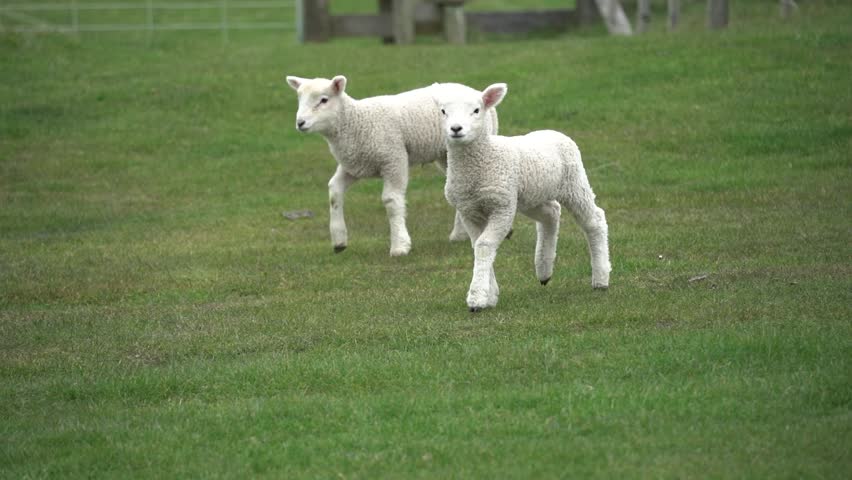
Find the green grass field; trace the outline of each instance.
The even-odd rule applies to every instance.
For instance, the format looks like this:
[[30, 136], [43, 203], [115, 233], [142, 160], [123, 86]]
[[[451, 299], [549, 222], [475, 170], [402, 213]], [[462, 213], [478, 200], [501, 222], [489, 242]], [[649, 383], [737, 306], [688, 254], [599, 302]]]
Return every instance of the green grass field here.
[[[432, 38], [407, 48], [387, 47], [368, 39], [298, 47], [287, 32], [234, 32], [225, 46], [215, 31], [146, 34], [0, 35], [0, 478], [849, 478], [852, 473], [852, 188], [852, 5], [844, 1], [802, 1], [794, 20], [783, 22], [774, 1], [732, 2], [731, 27], [722, 33], [703, 30], [703, 2], [684, 1], [684, 29], [665, 34], [660, 2], [650, 35], [611, 39], [596, 26], [577, 33], [531, 39], [480, 38], [466, 47], [449, 47]], [[613, 269], [610, 291], [592, 291], [585, 240], [568, 216], [563, 223], [554, 278], [541, 287], [533, 272], [534, 223], [519, 217], [494, 266], [502, 289], [499, 307], [473, 316], [464, 303], [473, 263], [469, 244], [447, 242], [453, 212], [443, 198], [443, 177], [431, 166], [413, 170], [408, 199], [413, 252], [405, 258], [388, 257], [388, 229], [378, 180], [360, 182], [347, 195], [348, 250], [335, 256], [329, 241], [326, 184], [336, 166], [323, 139], [294, 130], [296, 100], [283, 75], [349, 76], [348, 92], [357, 98], [414, 88], [438, 81], [456, 81], [480, 88], [504, 80], [511, 88], [499, 111], [503, 134], [553, 127], [576, 139], [610, 226]], [[312, 209], [312, 219], [285, 220], [282, 211]]]

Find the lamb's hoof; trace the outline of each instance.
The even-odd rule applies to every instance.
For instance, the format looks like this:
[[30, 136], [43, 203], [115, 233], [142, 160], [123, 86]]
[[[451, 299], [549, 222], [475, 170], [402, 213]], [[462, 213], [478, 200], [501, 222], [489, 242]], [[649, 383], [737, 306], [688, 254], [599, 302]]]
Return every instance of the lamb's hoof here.
[[472, 313], [478, 313], [482, 311], [483, 309], [483, 307], [469, 307], [469, 311]]
[[543, 286], [547, 285], [551, 278], [550, 277], [544, 280], [540, 280], [541, 285]]
[[334, 247], [334, 252], [335, 254], [343, 252], [347, 247], [346, 245], [337, 245], [335, 246]]
[[593, 285], [593, 289], [603, 291], [608, 290], [609, 286], [609, 285], [600, 284], [598, 285]]
[[513, 234], [513, 229], [510, 229], [505, 238], [507, 240], [511, 239], [511, 238]]

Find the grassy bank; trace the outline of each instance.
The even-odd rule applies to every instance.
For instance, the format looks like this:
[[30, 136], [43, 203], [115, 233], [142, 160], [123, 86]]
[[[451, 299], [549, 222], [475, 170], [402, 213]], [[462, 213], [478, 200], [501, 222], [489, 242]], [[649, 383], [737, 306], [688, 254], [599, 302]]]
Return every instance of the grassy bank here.
[[[795, 20], [782, 23], [773, 2], [734, 7], [730, 31], [704, 32], [701, 7], [693, 5], [682, 31], [626, 39], [586, 33], [528, 40], [485, 39], [461, 48], [430, 42], [402, 49], [363, 40], [301, 47], [275, 33], [235, 33], [225, 47], [215, 33], [160, 34], [150, 43], [142, 36], [0, 36], [0, 419], [0, 477], [537, 478], [847, 478], [852, 470], [852, 353], [850, 237], [852, 118], [851, 7], [843, 2], [803, 2]], [[388, 258], [388, 232], [378, 181], [359, 182], [346, 197], [350, 248], [334, 256], [329, 239], [326, 183], [335, 166], [323, 139], [294, 131], [295, 98], [283, 75], [327, 76], [347, 74], [348, 92], [357, 98], [451, 80], [479, 87], [505, 80], [511, 89], [500, 108], [501, 130], [508, 135], [549, 127], [575, 138], [610, 224], [613, 271], [610, 291], [591, 291], [588, 256], [581, 234], [568, 217], [563, 222], [554, 278], [542, 288], [533, 273], [534, 224], [520, 218], [494, 264], [502, 291], [498, 309], [471, 316], [464, 303], [473, 263], [469, 245], [448, 243], [453, 214], [443, 197], [443, 179], [433, 166], [413, 171], [408, 200], [413, 252], [405, 258]], [[290, 222], [281, 212], [309, 208], [317, 216]]]

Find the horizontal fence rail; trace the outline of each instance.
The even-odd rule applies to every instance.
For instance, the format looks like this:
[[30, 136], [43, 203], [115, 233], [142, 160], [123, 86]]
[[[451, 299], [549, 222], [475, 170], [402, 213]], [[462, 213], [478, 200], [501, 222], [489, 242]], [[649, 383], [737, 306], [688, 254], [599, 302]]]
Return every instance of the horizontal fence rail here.
[[[294, 0], [274, 0], [240, 1], [226, 0], [202, 2], [180, 2], [168, 3], [149, 0], [141, 2], [91, 3], [72, 1], [65, 3], [26, 3], [0, 4], [0, 32], [31, 33], [125, 32], [136, 31], [165, 31], [220, 30], [226, 42], [229, 30], [276, 30], [291, 31], [295, 30], [294, 21], [290, 18], [295, 9]], [[121, 11], [146, 11], [145, 21], [136, 23], [86, 23], [80, 21], [80, 12], [118, 12]], [[156, 21], [155, 13], [167, 11], [215, 11], [219, 11], [218, 21], [168, 23]], [[287, 21], [235, 21], [230, 15], [239, 10], [281, 10], [287, 12]], [[57, 23], [40, 18], [39, 14], [64, 13], [70, 17], [68, 23]], [[7, 25], [4, 19], [15, 21], [15, 25]]]

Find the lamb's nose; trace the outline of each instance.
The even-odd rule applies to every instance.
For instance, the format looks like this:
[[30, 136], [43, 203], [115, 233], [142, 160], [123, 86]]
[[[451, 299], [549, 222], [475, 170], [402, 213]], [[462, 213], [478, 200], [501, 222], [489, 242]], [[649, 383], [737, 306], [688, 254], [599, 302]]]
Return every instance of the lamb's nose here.
[[463, 127], [458, 125], [454, 125], [450, 127], [451, 131], [455, 133], [459, 133], [462, 129]]
[[301, 128], [305, 125], [306, 121], [301, 119], [297, 120], [297, 127], [300, 128]]

